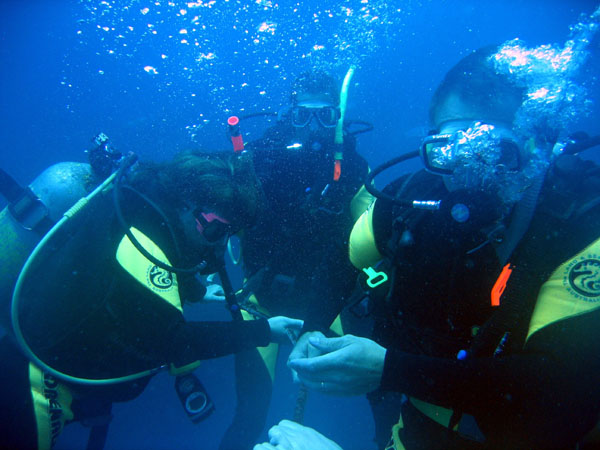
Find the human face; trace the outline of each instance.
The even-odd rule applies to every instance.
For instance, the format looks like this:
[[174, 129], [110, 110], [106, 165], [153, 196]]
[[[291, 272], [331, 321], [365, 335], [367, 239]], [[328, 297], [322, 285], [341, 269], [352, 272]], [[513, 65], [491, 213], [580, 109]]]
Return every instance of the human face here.
[[216, 213], [207, 210], [205, 211], [201, 208], [187, 208], [180, 213], [180, 219], [183, 224], [185, 234], [188, 241], [199, 250], [209, 247], [224, 245], [229, 237], [234, 233], [231, 225], [228, 220]]
[[229, 221], [221, 216], [213, 212], [205, 212], [198, 208], [194, 213], [196, 224], [196, 229], [208, 243], [221, 242], [228, 238], [233, 232], [232, 227]]
[[481, 177], [487, 178], [499, 172], [518, 172], [521, 168], [521, 146], [518, 140], [510, 128], [504, 125], [479, 122], [461, 121], [453, 121], [442, 124], [440, 133], [427, 136], [421, 146], [421, 156], [428, 171], [443, 175], [451, 175], [468, 167], [473, 171], [478, 172]]
[[297, 95], [296, 102], [291, 109], [291, 122], [298, 134], [306, 134], [306, 131], [314, 132], [323, 131], [327, 131], [335, 128], [340, 117], [340, 111], [337, 105], [333, 104], [328, 96], [323, 94], [310, 94], [305, 93]]
[[291, 110], [291, 115], [292, 125], [297, 128], [303, 128], [312, 124], [314, 120], [320, 127], [327, 128], [332, 128], [336, 127], [340, 114], [339, 109], [332, 105], [325, 103], [305, 103], [295, 105]]
[[525, 140], [517, 136], [509, 125], [496, 121], [450, 120], [439, 125], [440, 134], [425, 137], [421, 150], [421, 155], [429, 171], [440, 174], [444, 177], [444, 183], [449, 190], [468, 189], [483, 190], [497, 195], [504, 205], [511, 206], [520, 200], [525, 192], [547, 169], [549, 162], [546, 153], [535, 147], [534, 139]]

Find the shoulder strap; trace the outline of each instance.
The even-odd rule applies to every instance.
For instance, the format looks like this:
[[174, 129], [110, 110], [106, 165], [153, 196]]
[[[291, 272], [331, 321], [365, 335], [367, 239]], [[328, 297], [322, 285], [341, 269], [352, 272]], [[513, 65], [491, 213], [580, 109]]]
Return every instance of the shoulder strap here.
[[501, 266], [505, 265], [516, 247], [529, 227], [537, 205], [539, 195], [546, 175], [542, 174], [541, 176], [534, 180], [532, 184], [524, 194], [523, 198], [514, 206], [513, 212], [510, 223], [506, 231], [503, 241], [496, 248], [496, 252], [498, 256]]

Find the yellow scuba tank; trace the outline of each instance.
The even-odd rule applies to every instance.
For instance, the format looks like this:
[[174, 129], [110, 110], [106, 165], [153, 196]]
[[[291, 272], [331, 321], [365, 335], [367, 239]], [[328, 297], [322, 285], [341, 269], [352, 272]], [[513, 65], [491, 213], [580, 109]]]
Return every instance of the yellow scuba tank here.
[[[0, 325], [8, 331], [11, 331], [10, 304], [15, 284], [23, 265], [34, 248], [42, 238], [44, 233], [17, 219], [6, 206], [0, 213]], [[49, 167], [40, 174], [29, 186], [34, 195], [38, 197], [41, 202], [38, 207], [45, 208], [44, 214], [52, 222], [57, 222], [68, 209], [81, 198], [88, 194], [98, 182], [89, 164], [74, 162], [61, 162]]]

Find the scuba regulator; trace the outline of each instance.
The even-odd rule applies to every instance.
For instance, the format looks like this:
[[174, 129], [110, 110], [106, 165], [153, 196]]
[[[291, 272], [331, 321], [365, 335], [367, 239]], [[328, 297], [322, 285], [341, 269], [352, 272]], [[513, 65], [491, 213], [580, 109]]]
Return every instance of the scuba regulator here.
[[103, 133], [100, 133], [91, 140], [95, 145], [92, 149], [87, 151], [90, 165], [96, 174], [103, 178], [106, 178], [118, 168], [123, 157], [122, 153], [115, 149], [109, 142], [109, 138]]

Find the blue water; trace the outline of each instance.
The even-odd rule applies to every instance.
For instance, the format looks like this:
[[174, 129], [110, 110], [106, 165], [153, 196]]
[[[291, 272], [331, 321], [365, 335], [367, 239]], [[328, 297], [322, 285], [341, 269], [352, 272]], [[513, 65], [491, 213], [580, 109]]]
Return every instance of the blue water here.
[[[300, 72], [311, 67], [324, 68], [341, 80], [351, 64], [357, 67], [350, 89], [347, 117], [373, 122], [374, 132], [359, 137], [358, 150], [374, 166], [402, 152], [414, 149], [428, 128], [427, 115], [429, 97], [447, 70], [468, 52], [487, 44], [498, 44], [518, 37], [531, 46], [551, 44], [563, 45], [569, 35], [569, 27], [598, 7], [598, 1], [528, 0], [401, 1], [370, 0], [281, 2], [263, 0], [186, 2], [144, 1], [0, 0], [0, 147], [2, 167], [25, 184], [50, 164], [66, 160], [83, 161], [92, 136], [103, 130], [121, 151], [135, 151], [141, 158], [163, 160], [184, 149], [229, 149], [224, 125], [228, 115], [277, 110], [286, 103], [290, 82]], [[218, 409], [207, 421], [193, 426], [184, 415], [167, 376], [157, 376], [140, 398], [115, 407], [106, 449], [177, 448], [214, 449], [233, 413], [233, 367], [231, 357], [204, 363], [198, 372]], [[305, 421], [339, 442], [344, 449], [370, 450], [373, 424], [365, 399], [342, 399], [310, 394]], [[600, 74], [600, 49], [597, 37], [589, 46], [590, 57], [579, 75], [592, 102], [589, 115], [575, 120], [569, 127], [598, 135], [598, 85], [590, 82]], [[295, 392], [283, 360], [280, 364], [268, 425], [292, 415]], [[60, 449], [83, 448], [87, 431], [75, 424], [66, 429], [56, 447]], [[258, 137], [268, 122], [258, 119], [242, 124], [246, 139]], [[221, 310], [189, 311], [190, 317], [228, 317]]]

